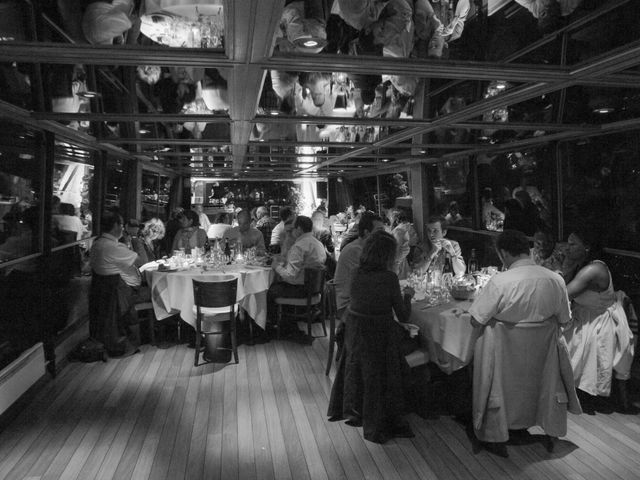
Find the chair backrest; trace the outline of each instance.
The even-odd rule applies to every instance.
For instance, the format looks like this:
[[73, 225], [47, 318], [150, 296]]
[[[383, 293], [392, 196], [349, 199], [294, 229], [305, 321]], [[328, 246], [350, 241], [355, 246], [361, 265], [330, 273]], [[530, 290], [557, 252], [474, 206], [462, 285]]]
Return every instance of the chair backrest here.
[[314, 295], [323, 293], [324, 288], [325, 276], [325, 267], [319, 267], [315, 268], [304, 268], [304, 283], [307, 294], [311, 296]]
[[237, 296], [237, 287], [238, 279], [234, 278], [230, 280], [217, 282], [212, 282], [193, 280], [194, 302], [196, 306], [211, 308], [216, 308], [235, 305]]

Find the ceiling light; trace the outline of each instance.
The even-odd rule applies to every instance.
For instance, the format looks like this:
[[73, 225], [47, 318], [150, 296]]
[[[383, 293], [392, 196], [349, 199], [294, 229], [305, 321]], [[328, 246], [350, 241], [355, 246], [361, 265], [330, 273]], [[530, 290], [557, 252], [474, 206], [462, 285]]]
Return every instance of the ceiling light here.
[[310, 39], [305, 41], [304, 40], [303, 44], [305, 47], [310, 48], [316, 47], [318, 46], [318, 42], [316, 40]]
[[598, 107], [593, 109], [593, 113], [602, 114], [607, 114], [612, 113], [616, 110], [615, 109], [614, 107], [604, 106], [602, 107]]
[[139, 133], [143, 135], [151, 133], [150, 132], [150, 130], [142, 128], [138, 130]]
[[506, 82], [500, 81], [498, 81], [495, 86], [495, 88], [499, 90], [503, 90], [507, 88], [507, 86]]
[[270, 111], [269, 113], [274, 116], [280, 115], [279, 114], [279, 112], [277, 111]]
[[386, 158], [381, 160], [384, 164], [385, 163], [390, 162], [388, 161], [390, 160]]
[[25, 153], [21, 153], [20, 155], [19, 153], [19, 158], [22, 159], [26, 160], [30, 160], [34, 158], [34, 156], [33, 154]]

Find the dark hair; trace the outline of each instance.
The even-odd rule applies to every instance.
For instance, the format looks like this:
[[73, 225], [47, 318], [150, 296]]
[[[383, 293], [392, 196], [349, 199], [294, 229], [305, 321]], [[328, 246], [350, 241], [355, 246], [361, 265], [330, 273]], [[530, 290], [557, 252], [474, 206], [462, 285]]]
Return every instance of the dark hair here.
[[441, 215], [433, 215], [428, 218], [427, 223], [427, 224], [440, 223], [441, 228], [442, 230], [446, 230], [448, 226], [448, 223], [445, 218]]
[[587, 259], [586, 257], [584, 264], [590, 263], [591, 261], [601, 258], [603, 246], [602, 243], [602, 237], [598, 228], [590, 224], [582, 223], [577, 225], [571, 229], [571, 233], [579, 239], [588, 249]]
[[104, 233], [112, 231], [116, 224], [122, 225], [123, 221], [122, 217], [119, 212], [111, 210], [106, 210], [102, 215], [100, 223], [101, 232]]
[[294, 224], [294, 228], [296, 228], [300, 227], [303, 232], [307, 233], [312, 231], [313, 225], [312, 221], [309, 217], [300, 215], [302, 216], [297, 217], [295, 222]]
[[366, 211], [362, 213], [362, 214], [358, 223], [358, 235], [360, 238], [364, 237], [366, 231], [372, 234], [374, 227], [373, 223], [376, 221], [382, 222], [382, 218], [378, 215], [371, 211]]
[[396, 219], [398, 223], [410, 222], [412, 220], [412, 216], [407, 210], [403, 208], [399, 208], [397, 214]]
[[373, 233], [365, 240], [360, 258], [360, 269], [364, 271], [384, 271], [389, 269], [395, 259], [397, 243], [394, 237], [390, 234], [381, 230]]
[[246, 209], [243, 209], [238, 212], [236, 216], [236, 219], [238, 219], [242, 216], [246, 217], [249, 221], [251, 220], [252, 216], [250, 211]]
[[526, 236], [523, 232], [516, 230], [504, 230], [496, 239], [495, 244], [497, 249], [506, 251], [513, 256], [518, 256], [524, 254], [528, 255], [530, 251], [529, 242]]
[[224, 213], [219, 213], [216, 217], [214, 223], [218, 224], [223, 223], [228, 224], [228, 216], [227, 214], [223, 212]]
[[483, 200], [491, 200], [493, 196], [493, 193], [492, 188], [488, 187], [485, 187], [482, 192], [482, 196]]
[[132, 227], [136, 227], [140, 228], [140, 225], [138, 220], [134, 218], [130, 218], [126, 223], [126, 225]]
[[59, 210], [60, 214], [65, 215], [74, 216], [75, 214], [75, 209], [73, 205], [69, 203], [60, 203], [59, 206]]
[[188, 218], [186, 219], [192, 220], [192, 226], [195, 227], [199, 227], [200, 225], [199, 219], [199, 215], [195, 212], [192, 210], [185, 210], [183, 213], [183, 217]]
[[291, 207], [287, 206], [280, 208], [279, 213], [280, 218], [283, 222], [290, 218], [293, 214], [293, 211]]

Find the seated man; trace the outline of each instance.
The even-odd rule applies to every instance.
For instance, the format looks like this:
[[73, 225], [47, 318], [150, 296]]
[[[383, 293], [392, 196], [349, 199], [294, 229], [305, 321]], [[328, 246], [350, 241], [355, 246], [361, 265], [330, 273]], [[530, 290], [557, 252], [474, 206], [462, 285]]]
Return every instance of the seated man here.
[[279, 215], [281, 220], [272, 230], [271, 235], [270, 246], [270, 250], [275, 253], [279, 253], [281, 249], [282, 242], [284, 238], [285, 222], [292, 217], [295, 213], [291, 207], [285, 206], [280, 209]]
[[[558, 343], [559, 326], [569, 324], [571, 317], [567, 289], [561, 276], [545, 268], [535, 265], [530, 258], [528, 240], [522, 232], [507, 229], [496, 239], [496, 250], [507, 270], [494, 276], [481, 291], [469, 309], [473, 326], [488, 326], [475, 348], [473, 390], [473, 417], [476, 436], [482, 441], [495, 442], [506, 442], [509, 437], [508, 428], [521, 429], [536, 425], [543, 426], [547, 434], [554, 437], [566, 434], [567, 397], [570, 411], [580, 413], [566, 347]], [[503, 456], [507, 454], [503, 444], [494, 451]], [[519, 352], [516, 359], [508, 356], [512, 352]], [[562, 393], [565, 400], [557, 400]]]
[[531, 258], [536, 265], [542, 266], [558, 273], [562, 272], [562, 268], [566, 254], [561, 246], [554, 241], [552, 233], [547, 231], [539, 230], [534, 235], [534, 245], [530, 252]]
[[433, 216], [428, 219], [427, 228], [427, 239], [420, 248], [421, 252], [416, 252], [413, 267], [414, 270], [424, 273], [433, 268], [443, 268], [449, 260], [455, 276], [460, 276], [464, 274], [466, 270], [466, 266], [458, 242], [444, 238], [447, 232], [447, 224], [443, 217], [439, 216]]
[[256, 248], [257, 255], [264, 255], [265, 251], [264, 237], [259, 230], [251, 226], [251, 216], [249, 210], [241, 210], [237, 215], [238, 226], [230, 228], [225, 235], [231, 242], [235, 242], [237, 246], [240, 241], [243, 249]]
[[138, 260], [138, 254], [119, 241], [123, 231], [123, 220], [120, 214], [113, 212], [105, 212], [101, 219], [101, 234], [93, 243], [90, 256], [90, 263], [94, 273], [102, 276], [119, 275], [121, 279], [117, 286], [118, 317], [115, 321], [115, 330], [108, 326], [114, 320], [107, 318], [100, 320], [100, 312], [94, 320], [99, 323], [94, 331], [103, 332], [105, 337], [95, 339], [105, 343], [109, 353], [115, 356], [134, 352], [135, 346], [139, 345], [139, 333], [137, 323], [137, 316], [133, 308], [134, 304], [150, 300], [150, 293], [148, 288], [141, 288], [141, 276], [135, 264]]
[[265, 245], [270, 245], [271, 240], [272, 232], [277, 223], [274, 219], [270, 217], [268, 209], [264, 206], [257, 207], [256, 214], [257, 220], [256, 224], [256, 228], [262, 233], [264, 240]]
[[293, 234], [295, 242], [289, 250], [284, 261], [275, 258], [272, 266], [276, 273], [280, 276], [280, 280], [273, 283], [268, 291], [268, 304], [272, 317], [275, 318], [275, 309], [274, 300], [278, 297], [284, 297], [303, 298], [307, 296], [304, 284], [304, 269], [324, 267], [326, 259], [326, 249], [312, 234], [312, 222], [310, 218], [305, 216], [299, 216], [295, 219]]
[[126, 285], [131, 288], [132, 294], [137, 292], [141, 284], [141, 278], [140, 273], [135, 265], [138, 255], [124, 244], [119, 241], [123, 234], [124, 224], [122, 217], [118, 213], [112, 212], [105, 212], [101, 220], [101, 235], [93, 242], [90, 261], [92, 270], [99, 275], [110, 275], [119, 274]]
[[364, 212], [357, 226], [358, 230], [358, 238], [350, 243], [342, 250], [338, 259], [336, 270], [334, 278], [336, 293], [337, 316], [340, 320], [342, 315], [349, 305], [352, 278], [359, 265], [361, 255], [364, 242], [369, 235], [375, 231], [384, 230], [384, 225], [381, 217], [373, 212]]

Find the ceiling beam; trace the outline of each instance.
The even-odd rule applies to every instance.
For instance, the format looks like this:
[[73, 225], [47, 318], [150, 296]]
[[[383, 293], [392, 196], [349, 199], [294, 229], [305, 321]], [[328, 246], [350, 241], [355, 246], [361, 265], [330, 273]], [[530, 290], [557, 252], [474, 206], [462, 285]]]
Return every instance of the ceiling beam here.
[[0, 59], [4, 61], [15, 61], [21, 63], [90, 64], [97, 65], [115, 65], [138, 66], [143, 63], [164, 66], [190, 66], [207, 68], [232, 66], [238, 62], [230, 59], [221, 50], [215, 49], [185, 48], [170, 48], [158, 46], [107, 45], [69, 44], [42, 42], [1, 42], [0, 47]]

